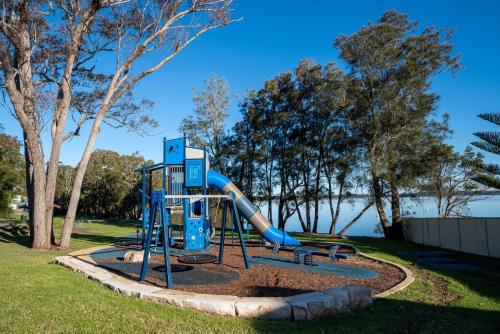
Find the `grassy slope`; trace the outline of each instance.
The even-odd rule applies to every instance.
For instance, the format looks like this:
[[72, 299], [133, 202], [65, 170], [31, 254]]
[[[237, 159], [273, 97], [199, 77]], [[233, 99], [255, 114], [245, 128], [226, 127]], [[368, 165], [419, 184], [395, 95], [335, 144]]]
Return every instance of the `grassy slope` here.
[[[118, 333], [122, 332], [167, 333], [275, 332], [298, 333], [308, 332], [317, 333], [476, 333], [487, 333], [500, 332], [500, 272], [498, 262], [482, 260], [493, 269], [471, 274], [458, 274], [442, 273], [415, 266], [398, 256], [397, 252], [420, 249], [417, 245], [366, 238], [359, 238], [344, 240], [357, 246], [367, 253], [409, 265], [418, 279], [409, 288], [386, 299], [377, 301], [370, 309], [328, 319], [301, 323], [279, 322], [269, 322], [214, 316], [188, 310], [180, 309], [119, 295], [65, 268], [50, 264], [51, 258], [62, 253], [56, 251], [36, 252], [25, 247], [26, 237], [20, 236], [14, 237], [0, 229], [0, 292], [2, 303], [0, 307], [0, 332], [36, 333], [47, 332]], [[75, 233], [72, 246], [73, 250], [110, 242], [114, 236], [135, 232], [134, 225], [126, 222], [115, 222], [85, 224], [84, 233]], [[59, 218], [56, 222], [56, 231], [61, 226]]]

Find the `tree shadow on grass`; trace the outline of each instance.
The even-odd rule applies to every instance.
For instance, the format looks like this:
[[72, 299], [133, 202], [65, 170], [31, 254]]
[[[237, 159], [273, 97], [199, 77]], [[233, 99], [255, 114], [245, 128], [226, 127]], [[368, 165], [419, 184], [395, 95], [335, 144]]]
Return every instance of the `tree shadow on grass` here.
[[[0, 242], [5, 243], [15, 243], [25, 247], [29, 247], [30, 245], [29, 236], [27, 231], [27, 227], [20, 226], [14, 223], [10, 223], [8, 224], [0, 225]], [[83, 241], [93, 244], [113, 244], [120, 241], [122, 239], [112, 236], [103, 235], [97, 234], [77, 233], [73, 232], [72, 235], [72, 240], [76, 240]]]
[[82, 222], [85, 224], [98, 224], [111, 225], [119, 227], [136, 227], [137, 223], [137, 220], [131, 219], [106, 218], [85, 217], [83, 215], [82, 217], [78, 217], [77, 221]]
[[[452, 280], [456, 281], [482, 296], [489, 298], [496, 298], [500, 300], [500, 260], [492, 258], [448, 250], [430, 246], [416, 244], [408, 242], [381, 238], [365, 237], [350, 237], [345, 240], [332, 239], [327, 237], [313, 237], [305, 237], [305, 240], [318, 240], [320, 243], [325, 241], [346, 243], [357, 247], [363, 252], [369, 254], [385, 254], [394, 256], [410, 263], [409, 269], [424, 269], [447, 278], [444, 282], [445, 288], [448, 284], [447, 281]], [[468, 263], [479, 266], [480, 270], [474, 270], [464, 271], [445, 269], [431, 265], [433, 264], [420, 262], [411, 256], [411, 252], [420, 252], [422, 251], [443, 251], [448, 253], [460, 262]]]
[[72, 239], [75, 240], [83, 241], [94, 244], [113, 244], [118, 241], [119, 241], [119, 238], [111, 236], [95, 234], [77, 233], [72, 233]]
[[334, 315], [321, 319], [300, 322], [272, 321], [266, 321], [252, 320], [252, 325], [258, 332], [265, 333], [383, 333], [494, 333], [500, 333], [499, 312], [452, 306], [428, 304], [424, 303], [390, 299], [379, 299], [370, 308], [340, 315]]
[[0, 242], [5, 243], [15, 243], [25, 247], [29, 247], [30, 245], [29, 236], [24, 228], [20, 228], [17, 224], [7, 224], [0, 226]]
[[[425, 269], [448, 278], [459, 282], [475, 292], [485, 297], [500, 299], [500, 260], [477, 255], [463, 253], [431, 246], [421, 245], [408, 242], [371, 238], [356, 237], [350, 239], [355, 246], [360, 246], [363, 251], [368, 253], [375, 252], [385, 253], [389, 252], [410, 263], [417, 268]], [[410, 256], [413, 251], [436, 251], [445, 252], [460, 262], [467, 263], [478, 266], [480, 270], [459, 270], [445, 269], [430, 263], [425, 263]]]

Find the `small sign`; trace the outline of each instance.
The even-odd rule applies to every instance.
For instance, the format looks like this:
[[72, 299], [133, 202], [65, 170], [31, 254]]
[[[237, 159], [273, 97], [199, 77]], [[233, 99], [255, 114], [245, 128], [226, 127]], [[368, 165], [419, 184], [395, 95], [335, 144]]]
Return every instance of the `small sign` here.
[[186, 160], [185, 174], [186, 176], [185, 187], [201, 187], [203, 184], [203, 159], [194, 159], [192, 160]]

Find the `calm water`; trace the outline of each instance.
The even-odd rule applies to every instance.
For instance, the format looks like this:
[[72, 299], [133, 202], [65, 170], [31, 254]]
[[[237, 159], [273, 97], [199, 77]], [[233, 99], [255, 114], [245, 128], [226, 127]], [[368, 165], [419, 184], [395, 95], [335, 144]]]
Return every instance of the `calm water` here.
[[[425, 197], [420, 199], [420, 203], [416, 203], [407, 198], [402, 198], [402, 211], [406, 216], [427, 217], [437, 217], [437, 211], [436, 206], [432, 198]], [[357, 236], [381, 236], [375, 231], [378, 224], [378, 217], [374, 205], [347, 231], [346, 235]], [[476, 217], [500, 217], [500, 195], [496, 195], [480, 200], [469, 203], [468, 215]], [[355, 199], [350, 203], [343, 203], [341, 209], [339, 220], [337, 227], [337, 232], [339, 231], [355, 217], [362, 209], [365, 205], [364, 199]], [[324, 201], [321, 205], [319, 213], [319, 219], [318, 232], [323, 233], [329, 232], [328, 231], [331, 220], [328, 202]], [[297, 215], [295, 215], [287, 221], [286, 227], [286, 231], [302, 231]], [[274, 224], [277, 225], [277, 202], [273, 208], [273, 214]], [[263, 214], [267, 217], [267, 205], [263, 204], [260, 207]], [[390, 207], [386, 207], [386, 213], [390, 216]], [[304, 213], [304, 209], [300, 212]]]

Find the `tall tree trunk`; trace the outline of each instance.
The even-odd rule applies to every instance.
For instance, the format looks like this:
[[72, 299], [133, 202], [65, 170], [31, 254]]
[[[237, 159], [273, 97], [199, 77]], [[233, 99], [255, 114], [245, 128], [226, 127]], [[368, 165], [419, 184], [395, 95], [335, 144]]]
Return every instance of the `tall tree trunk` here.
[[17, 45], [12, 62], [6, 46], [0, 40], [0, 56], [4, 77], [4, 86], [9, 96], [10, 101], [23, 130], [24, 142], [28, 160], [26, 173], [30, 178], [28, 187], [31, 191], [30, 216], [33, 229], [33, 240], [32, 247], [36, 249], [50, 249], [50, 230], [47, 232], [47, 224], [44, 218], [45, 210], [45, 168], [39, 127], [38, 116], [35, 106], [35, 91], [33, 83], [31, 60], [31, 45], [28, 21], [25, 16], [28, 12], [26, 3], [19, 3], [22, 23], [17, 30]]
[[108, 109], [108, 103], [112, 95], [108, 93], [108, 97], [104, 101], [95, 119], [83, 154], [78, 166], [68, 206], [68, 208], [61, 233], [61, 238], [60, 245], [61, 249], [69, 248], [70, 241], [80, 197], [82, 184], [86, 169], [98, 134], [100, 130], [100, 126]]
[[34, 211], [33, 209], [34, 205], [34, 197], [33, 190], [34, 192], [33, 175], [33, 167], [27, 146], [26, 137], [26, 132], [23, 131], [24, 154], [25, 158], [25, 165], [26, 175], [25, 179], [26, 185], [26, 192], [28, 204], [28, 214], [29, 216], [27, 221], [29, 230], [29, 243], [33, 244], [35, 232], [33, 223]]
[[319, 210], [320, 202], [319, 204], [321, 185], [321, 172], [322, 154], [323, 156], [322, 149], [320, 155], [318, 158], [316, 169], [315, 187], [314, 200], [314, 207], [315, 213], [314, 211], [313, 229], [313, 233], [317, 233], [319, 216]]
[[338, 219], [340, 212], [340, 207], [343, 200], [343, 190], [345, 182], [345, 178], [343, 176], [340, 181], [339, 191], [338, 196], [335, 212], [333, 210], [333, 204], [331, 186], [331, 180], [328, 181], [329, 185], [329, 197], [331, 218], [332, 218], [331, 224], [329, 230], [329, 234], [331, 235], [335, 234], [336, 227], [338, 220]]
[[57, 182], [57, 177], [59, 165], [59, 160], [63, 139], [67, 113], [68, 104], [65, 110], [59, 109], [54, 116], [55, 119], [59, 114], [59, 118], [57, 121], [57, 126], [53, 135], [52, 148], [47, 168], [46, 183], [46, 189], [45, 198], [46, 202], [45, 219], [46, 222], [50, 222], [51, 239], [51, 243], [55, 245], [55, 239], [52, 226], [53, 218], [54, 201]]
[[392, 224], [390, 230], [389, 237], [392, 239], [398, 239], [403, 240], [403, 232], [401, 212], [400, 205], [400, 197], [399, 192], [397, 186], [393, 181], [390, 185], [391, 200]]
[[392, 224], [399, 223], [401, 220], [400, 199], [400, 197], [398, 189], [396, 185], [392, 182], [390, 183], [391, 199], [391, 204], [392, 220]]
[[271, 225], [273, 225], [273, 209], [272, 211], [273, 200], [272, 195], [268, 194], [267, 202], [268, 206], [268, 210], [267, 216], [268, 214], [268, 220]]
[[302, 156], [302, 171], [304, 186], [304, 195], [305, 215], [306, 231], [307, 233], [311, 233], [311, 221], [310, 212], [311, 198], [309, 188], [309, 175], [307, 171], [306, 170], [307, 166], [306, 165], [306, 160], [303, 154]]
[[379, 218], [385, 235], [387, 236], [387, 231], [390, 226], [389, 222], [384, 209], [382, 195], [383, 197], [383, 193], [381, 185], [381, 181], [377, 176], [373, 175], [372, 176], [372, 184], [374, 196], [374, 200]]
[[337, 235], [339, 237], [341, 237], [355, 224], [363, 215], [374, 203], [374, 201], [370, 201], [369, 204], [366, 205], [355, 218], [350, 221]]
[[32, 183], [33, 184], [32, 189], [33, 198], [32, 207], [32, 216], [34, 235], [32, 247], [35, 249], [50, 249], [50, 229], [45, 220], [45, 168], [40, 146], [40, 141], [36, 138], [36, 134], [27, 134], [28, 153], [32, 163], [33, 174]]
[[278, 229], [284, 229], [285, 225], [283, 212], [284, 204], [285, 204], [282, 196], [281, 195], [279, 200], [278, 207]]
[[297, 215], [299, 219], [299, 222], [304, 233], [309, 233], [311, 232], [307, 225], [304, 222], [304, 220], [300, 211], [300, 209], [296, 194], [293, 191], [293, 199], [296, 209]]
[[[287, 178], [288, 180], [288, 175], [287, 171], [289, 167], [285, 162], [285, 157], [281, 154], [279, 158], [279, 168], [280, 194], [278, 208], [278, 215], [279, 213], [278, 222], [278, 229], [284, 229], [286, 221], [289, 218], [288, 213], [288, 202], [290, 199], [288, 193], [289, 192], [288, 187]], [[281, 148], [281, 152], [284, 152], [283, 148]]]

